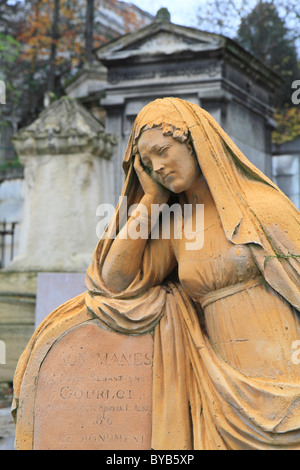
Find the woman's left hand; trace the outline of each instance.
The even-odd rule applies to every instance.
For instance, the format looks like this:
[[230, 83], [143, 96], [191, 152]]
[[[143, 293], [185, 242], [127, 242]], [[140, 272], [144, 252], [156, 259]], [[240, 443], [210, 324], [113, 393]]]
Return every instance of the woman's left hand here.
[[143, 190], [145, 194], [151, 198], [153, 203], [165, 203], [169, 200], [170, 190], [166, 188], [157, 182], [146, 172], [141, 163], [139, 155], [135, 155], [134, 168], [138, 177]]

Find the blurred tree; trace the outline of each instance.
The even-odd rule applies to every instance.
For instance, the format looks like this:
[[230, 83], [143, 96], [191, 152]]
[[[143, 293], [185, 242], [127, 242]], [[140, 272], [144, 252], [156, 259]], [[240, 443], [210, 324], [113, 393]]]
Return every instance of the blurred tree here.
[[263, 0], [259, 0], [257, 4], [251, 12], [242, 19], [236, 37], [237, 41], [246, 49], [252, 53], [264, 63], [270, 67], [276, 72], [282, 76], [284, 83], [275, 96], [275, 106], [281, 109], [286, 105], [291, 105], [291, 85], [293, 81], [297, 79], [300, 74], [298, 66], [296, 48], [294, 42], [290, 39], [288, 30], [283, 20], [279, 16], [277, 9], [274, 4]]
[[21, 11], [19, 1], [12, 5], [7, 0], [2, 0], [0, 4], [0, 80], [5, 81], [6, 91], [6, 105], [0, 105], [0, 118], [3, 123], [7, 123], [7, 120], [12, 121], [11, 116], [17, 113], [19, 106], [21, 93], [20, 84], [20, 64], [18, 60], [20, 56], [21, 46], [15, 37], [16, 33], [19, 29], [24, 16]]
[[241, 19], [251, 12], [256, 2], [252, 0], [207, 0], [203, 6], [198, 9], [197, 16], [200, 28], [206, 31], [227, 36], [227, 37], [234, 38], [240, 23]]
[[300, 4], [299, 0], [273, 0], [275, 6], [276, 6], [281, 18], [285, 19], [285, 24], [288, 25], [288, 32], [290, 39], [295, 43], [298, 53], [298, 57], [300, 54]]
[[51, 33], [50, 59], [49, 62], [48, 85], [48, 92], [55, 93], [55, 79], [57, 64], [56, 65], [58, 43], [60, 35], [59, 30], [60, 8], [60, 0], [54, 0], [53, 11], [53, 15]]
[[277, 129], [273, 133], [273, 142], [279, 144], [286, 142], [291, 141], [300, 136], [300, 106], [297, 107], [287, 108], [284, 110], [277, 110], [274, 116], [277, 123]]
[[60, 0], [27, 0], [25, 7], [25, 18], [20, 32], [17, 37], [22, 45], [22, 52], [21, 59], [24, 67], [23, 84], [22, 109], [24, 110], [20, 125], [25, 126], [37, 116], [43, 107], [45, 92], [53, 98], [61, 96], [64, 92], [60, 77], [68, 74], [72, 70], [74, 57], [76, 57], [76, 66], [78, 62], [78, 57], [81, 53], [82, 48], [78, 43], [78, 22], [76, 16], [76, 6], [74, 1]]
[[[13, 0], [0, 0], [0, 80], [4, 80], [6, 87], [6, 104], [0, 105], [0, 159], [13, 160], [15, 154], [11, 142], [11, 134], [16, 132], [18, 128], [26, 126], [34, 121], [48, 102], [65, 94], [64, 87], [65, 80], [72, 77], [85, 62], [93, 61], [93, 49], [111, 39], [149, 23], [153, 17], [133, 5], [117, 0]], [[3, 155], [3, 141], [10, 143], [5, 145], [5, 151]]]
[[19, 42], [9, 34], [0, 33], [0, 80], [4, 81], [6, 86], [6, 91], [7, 97], [5, 106], [1, 105], [0, 110], [2, 116], [15, 112], [18, 106], [21, 93], [21, 91], [19, 87], [20, 83], [16, 74], [16, 64], [20, 54], [21, 47]]
[[283, 84], [274, 96], [274, 104], [276, 108], [274, 117], [277, 124], [277, 128], [273, 133], [273, 141], [277, 143], [282, 143], [292, 140], [300, 135], [300, 110], [292, 101], [292, 83], [298, 78], [300, 78], [300, 72], [294, 38], [290, 33], [285, 24], [284, 20], [279, 17], [278, 11], [274, 4], [260, 0], [250, 14], [242, 19], [237, 35], [237, 40], [247, 49], [281, 75], [283, 79]]
[[17, 30], [24, 15], [21, 8], [22, 4], [20, 0], [16, 0], [13, 4], [8, 0], [1, 0], [0, 5], [0, 32], [6, 34], [14, 36]]
[[293, 91], [291, 87], [294, 80], [300, 79], [300, 67], [297, 55], [297, 44], [300, 52], [300, 0], [207, 0], [204, 8], [199, 11], [198, 16], [200, 27], [212, 32], [225, 35], [237, 41], [263, 62], [281, 75], [284, 81], [282, 86], [275, 95], [274, 104], [276, 110], [274, 117], [279, 128], [272, 134], [275, 142], [280, 143], [294, 138], [299, 135], [300, 127], [300, 112], [291, 101]]
[[85, 56], [86, 60], [88, 63], [92, 63], [94, 59], [93, 53], [94, 43], [94, 0], [87, 0], [86, 12], [85, 35]]
[[[0, 74], [8, 80], [8, 87], [14, 94], [14, 103], [18, 97], [18, 105], [14, 112], [18, 117], [19, 127], [25, 126], [32, 122], [44, 107], [44, 97], [46, 93], [54, 99], [65, 93], [63, 84], [67, 78], [71, 78], [86, 61], [91, 61], [93, 56], [93, 49], [98, 47], [105, 42], [124, 33], [142, 26], [144, 21], [150, 21], [150, 15], [145, 14], [134, 6], [118, 0], [18, 0], [12, 6], [9, 0], [0, 0]], [[1, 112], [5, 111], [2, 105]]]
[[[204, 30], [218, 34], [222, 34], [233, 39], [236, 35], [242, 19], [249, 15], [258, 3], [257, 0], [206, 0], [205, 4], [198, 9], [197, 16], [200, 27]], [[269, 4], [274, 6], [277, 10], [280, 18], [284, 19], [285, 23], [288, 27], [290, 40], [296, 41], [296, 46], [300, 51], [300, 4], [299, 0], [266, 0]]]

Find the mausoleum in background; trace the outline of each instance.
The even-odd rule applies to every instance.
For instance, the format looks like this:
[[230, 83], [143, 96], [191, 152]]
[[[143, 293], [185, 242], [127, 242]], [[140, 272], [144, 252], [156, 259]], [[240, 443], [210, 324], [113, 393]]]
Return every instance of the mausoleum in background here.
[[274, 144], [272, 150], [273, 174], [273, 178], [276, 183], [287, 196], [288, 196], [298, 209], [300, 209], [300, 136], [292, 141], [281, 144]]
[[[98, 49], [96, 54], [100, 62], [98, 80], [95, 70], [85, 70], [66, 88], [69, 96], [80, 99], [96, 112], [96, 102], [91, 106], [91, 96], [98, 91], [100, 95], [98, 112], [105, 110], [105, 125], [107, 132], [118, 135], [120, 139], [113, 156], [114, 165], [116, 173], [114, 185], [115, 203], [120, 191], [123, 178], [121, 164], [124, 151], [134, 119], [143, 106], [154, 99], [169, 96], [175, 96], [196, 103], [208, 111], [219, 123], [250, 160], [268, 176], [272, 178], [272, 160], [271, 133], [274, 127], [272, 105], [274, 92], [281, 82], [279, 76], [229, 38], [188, 27], [172, 24], [168, 16], [158, 14], [153, 23], [139, 30], [116, 39]], [[90, 94], [85, 95], [88, 89]]]

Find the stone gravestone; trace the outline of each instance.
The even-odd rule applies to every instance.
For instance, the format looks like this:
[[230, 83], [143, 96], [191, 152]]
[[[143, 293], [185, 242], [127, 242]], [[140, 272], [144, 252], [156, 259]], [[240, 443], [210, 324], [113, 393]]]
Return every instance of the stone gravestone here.
[[[151, 423], [152, 361], [152, 335], [127, 336], [103, 329], [84, 305], [84, 272], [89, 264], [97, 239], [95, 228], [96, 207], [102, 202], [113, 202], [113, 163], [110, 159], [116, 139], [105, 132], [103, 127], [77, 102], [64, 98], [50, 105], [36, 121], [18, 135], [14, 141], [21, 160], [25, 167], [27, 180], [25, 204], [23, 237], [19, 254], [10, 265], [8, 271], [39, 272], [37, 291], [36, 326], [41, 335], [32, 339], [35, 351], [28, 360], [25, 372], [19, 384], [15, 407], [17, 421], [15, 446], [18, 450], [52, 449], [150, 449]], [[39, 325], [45, 316], [61, 305], [61, 324], [55, 323], [55, 314], [46, 325]], [[74, 295], [81, 300], [77, 306], [66, 313], [65, 304], [72, 305]]]
[[140, 336], [128, 336], [106, 330], [100, 327], [96, 319], [68, 331], [53, 344], [45, 358], [39, 371], [34, 409], [34, 429], [33, 450], [74, 450], [151, 449], [151, 428], [152, 370], [152, 360], [153, 342], [151, 334]]

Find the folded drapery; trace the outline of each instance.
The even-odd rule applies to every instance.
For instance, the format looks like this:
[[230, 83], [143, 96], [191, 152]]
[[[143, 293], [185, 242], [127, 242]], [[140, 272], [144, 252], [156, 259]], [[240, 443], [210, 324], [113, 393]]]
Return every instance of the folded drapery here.
[[[178, 284], [170, 283], [145, 294], [140, 309], [137, 303], [133, 308], [130, 301], [117, 304], [114, 299], [102, 299], [105, 311], [98, 309], [100, 321], [114, 330], [132, 334], [132, 322], [136, 323], [138, 332], [154, 332], [153, 373], [153, 402], [152, 449], [193, 449], [197, 450], [240, 449], [300, 449], [300, 383], [275, 382], [269, 379], [247, 377], [224, 362], [217, 356], [201, 326], [198, 309]], [[15, 379], [15, 397], [13, 409], [19, 408], [17, 412], [18, 425], [16, 439], [16, 448], [32, 448], [34, 421], [34, 400], [36, 381], [41, 363], [54, 342], [70, 329], [94, 318], [84, 302], [91, 294], [85, 293], [66, 303], [51, 313], [37, 331], [20, 360], [18, 371], [23, 381]], [[147, 311], [147, 316], [143, 318], [142, 311]], [[153, 321], [157, 322], [153, 331]]]
[[[60, 336], [73, 327], [95, 318], [106, 328], [126, 334], [144, 334], [152, 331], [154, 335], [152, 448], [160, 449], [300, 449], [300, 380], [294, 376], [291, 382], [247, 376], [232, 367], [217, 355], [210, 342], [201, 318], [201, 312], [182, 288], [176, 276], [174, 282], [166, 282], [166, 276], [174, 255], [168, 244], [146, 244], [141, 267], [132, 283], [123, 291], [117, 294], [109, 291], [102, 280], [102, 267], [114, 239], [109, 232], [118, 233], [122, 226], [121, 205], [118, 205], [112, 220], [96, 247], [86, 278], [87, 292], [56, 309], [37, 330], [19, 361], [14, 381], [15, 393], [13, 412], [17, 419], [16, 445], [20, 448], [32, 446], [35, 389], [39, 368], [50, 347]], [[133, 147], [144, 126], [153, 127], [164, 123], [189, 131], [197, 159], [214, 200], [226, 239], [233, 245], [247, 245], [264, 281], [296, 319], [300, 309], [300, 231], [299, 212], [282, 192], [271, 181], [249, 162], [210, 115], [197, 106], [175, 98], [167, 98], [153, 102], [144, 108], [135, 121], [124, 158], [125, 180], [122, 195], [127, 197], [128, 207], [141, 201], [143, 193], [133, 166]], [[214, 292], [203, 308], [209, 308], [221, 296]], [[231, 292], [232, 296], [241, 295], [239, 290]]]

